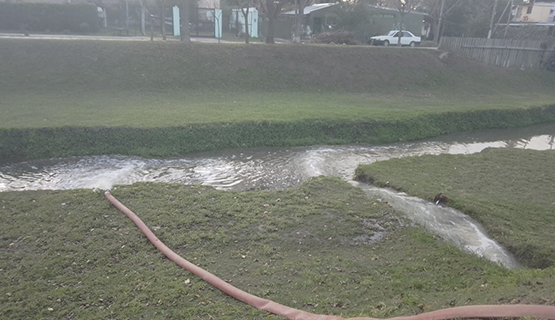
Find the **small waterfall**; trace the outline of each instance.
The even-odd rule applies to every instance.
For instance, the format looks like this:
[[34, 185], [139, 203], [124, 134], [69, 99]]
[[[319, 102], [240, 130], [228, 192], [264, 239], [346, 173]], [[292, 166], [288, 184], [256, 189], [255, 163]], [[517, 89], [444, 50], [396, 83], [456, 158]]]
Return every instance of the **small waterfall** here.
[[425, 228], [432, 233], [437, 235], [446, 241], [462, 249], [499, 264], [507, 268], [516, 268], [520, 266], [510, 253], [493, 240], [489, 238], [485, 232], [479, 224], [466, 215], [452, 208], [440, 206], [428, 201], [386, 188], [380, 188], [354, 181], [350, 183], [362, 189], [368, 195], [382, 200], [386, 202], [396, 210], [403, 213], [408, 218], [415, 223]]

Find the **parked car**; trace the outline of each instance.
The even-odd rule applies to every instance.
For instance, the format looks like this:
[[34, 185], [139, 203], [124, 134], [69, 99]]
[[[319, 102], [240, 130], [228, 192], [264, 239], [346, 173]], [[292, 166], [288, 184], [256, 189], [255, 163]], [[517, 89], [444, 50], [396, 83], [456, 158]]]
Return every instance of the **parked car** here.
[[406, 46], [415, 47], [421, 43], [421, 37], [416, 36], [410, 32], [405, 30], [401, 31], [397, 30], [392, 30], [386, 35], [375, 36], [370, 38], [369, 44], [374, 45], [384, 45], [382, 46], [396, 45], [398, 44], [399, 36], [399, 32], [402, 32], [401, 41], [401, 46]]

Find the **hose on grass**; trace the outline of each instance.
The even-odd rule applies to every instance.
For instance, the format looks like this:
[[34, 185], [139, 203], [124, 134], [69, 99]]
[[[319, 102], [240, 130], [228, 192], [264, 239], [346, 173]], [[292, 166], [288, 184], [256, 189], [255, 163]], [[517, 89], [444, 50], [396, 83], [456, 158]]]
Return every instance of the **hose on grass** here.
[[[345, 318], [329, 315], [319, 315], [296, 309], [265, 299], [255, 296], [233, 286], [222, 279], [195, 265], [183, 258], [166, 246], [163, 242], [159, 240], [143, 221], [133, 212], [116, 199], [108, 190], [103, 193], [107, 200], [134, 222], [152, 244], [170, 260], [183, 268], [199, 277], [211, 285], [232, 297], [256, 308], [293, 320], [346, 320]], [[461, 318], [479, 318], [483, 319], [496, 318], [509, 318], [532, 317], [551, 320], [555, 320], [555, 306], [533, 305], [475, 305], [443, 309], [412, 316], [392, 318], [389, 320], [439, 320]], [[357, 317], [348, 320], [381, 320], [375, 318]]]

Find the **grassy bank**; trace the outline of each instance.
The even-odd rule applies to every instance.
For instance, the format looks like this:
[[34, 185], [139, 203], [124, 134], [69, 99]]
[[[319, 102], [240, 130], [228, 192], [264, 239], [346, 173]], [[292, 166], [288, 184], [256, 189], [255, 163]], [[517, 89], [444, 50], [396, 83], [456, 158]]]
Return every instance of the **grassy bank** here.
[[175, 127], [151, 128], [131, 128], [114, 127], [110, 128], [80, 127], [47, 128], [35, 129], [12, 129], [0, 130], [0, 159], [5, 161], [38, 158], [62, 157], [80, 155], [121, 154], [152, 157], [176, 156], [187, 153], [210, 150], [267, 146], [293, 146], [327, 144], [370, 143], [384, 143], [420, 139], [463, 131], [493, 128], [509, 128], [555, 121], [555, 105], [550, 107], [512, 110], [490, 110], [461, 113], [439, 113], [396, 121], [354, 120], [326, 120], [238, 122], [234, 123], [212, 123]]
[[[419, 230], [400, 224], [401, 218], [385, 204], [368, 198], [359, 190], [337, 179], [318, 178], [290, 190], [271, 192], [221, 192], [208, 187], [161, 184], [140, 184], [116, 187], [112, 193], [143, 218], [161, 240], [186, 258], [248, 292], [294, 307], [313, 312], [347, 316], [389, 317], [412, 314], [453, 306], [472, 304], [525, 303], [554, 304], [552, 289], [555, 285], [555, 270], [508, 270], [460, 251]], [[156, 318], [219, 319], [259, 319], [274, 318], [228, 297], [171, 263], [155, 250], [125, 216], [109, 205], [102, 195], [89, 190], [0, 193], [0, 271], [1, 318], [84, 319], [112, 318], [123, 319]]]
[[11, 62], [0, 64], [0, 161], [66, 156], [115, 153], [145, 156], [173, 156], [189, 152], [242, 147], [285, 146], [363, 142], [380, 143], [428, 137], [465, 130], [514, 127], [553, 121], [555, 74], [547, 72], [528, 72], [487, 67], [454, 55], [442, 61], [435, 50], [366, 47], [220, 44], [143, 42], [73, 41], [0, 39], [0, 59]]
[[[554, 74], [485, 67], [453, 55], [442, 61], [436, 51], [372, 47], [206, 44], [0, 40], [0, 66], [0, 161], [112, 153], [151, 156], [167, 156], [214, 149], [360, 142], [379, 143], [422, 138], [472, 129], [505, 128], [555, 121]], [[148, 183], [116, 187], [113, 194], [138, 213], [164, 243], [185, 257], [248, 292], [307, 311], [345, 316], [392, 317], [469, 304], [531, 303], [555, 305], [552, 289], [555, 285], [554, 248], [548, 228], [554, 222], [551, 212], [552, 152], [492, 151], [469, 157], [424, 157], [376, 164], [359, 170], [359, 177], [389, 184], [426, 199], [442, 191], [453, 199], [452, 205], [470, 213], [487, 227], [491, 235], [510, 248], [526, 266], [545, 268], [508, 270], [447, 245], [419, 229], [410, 227], [386, 204], [366, 197], [361, 191], [337, 179], [319, 178], [285, 191], [223, 192], [207, 187]], [[190, 319], [265, 319], [272, 317], [228, 297], [163, 258], [136, 229], [98, 193], [87, 190], [0, 193], [0, 318], [83, 319], [185, 318]]]
[[299, 46], [293, 45], [233, 44], [141, 42], [38, 40], [0, 39], [0, 56], [4, 62], [0, 67], [0, 84], [4, 91], [31, 91], [57, 89], [61, 94], [77, 90], [83, 92], [105, 91], [116, 92], [129, 90], [158, 92], [165, 91], [200, 91], [214, 93], [231, 91], [296, 92], [317, 91], [382, 93], [397, 94], [420, 92], [424, 94], [441, 92], [446, 90], [451, 93], [468, 94], [524, 93], [532, 91], [540, 92], [551, 89], [555, 81], [551, 72], [526, 72], [490, 67], [453, 55], [443, 60], [439, 58], [440, 52], [428, 49], [384, 48], [365, 46], [354, 47], [314, 45]]
[[481, 153], [472, 155], [448, 155], [413, 157], [392, 160], [359, 166], [356, 171], [356, 179], [371, 182], [379, 186], [388, 186], [425, 199], [433, 199], [436, 194], [443, 193], [450, 198], [449, 205], [466, 213], [484, 225], [489, 234], [512, 252], [521, 263], [527, 266], [537, 268], [551, 267], [555, 265], [555, 243], [552, 236], [555, 223], [554, 203], [552, 195], [555, 170], [554, 151], [539, 151], [508, 149], [487, 149]]

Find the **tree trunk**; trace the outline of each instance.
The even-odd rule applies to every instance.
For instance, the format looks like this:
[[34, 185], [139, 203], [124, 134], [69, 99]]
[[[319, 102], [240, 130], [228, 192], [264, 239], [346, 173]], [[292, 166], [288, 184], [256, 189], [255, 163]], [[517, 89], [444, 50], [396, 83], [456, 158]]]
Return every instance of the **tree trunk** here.
[[241, 8], [245, 21], [244, 26], [245, 24], [245, 43], [248, 44], [250, 39], [249, 28], [249, 19], [248, 21], [249, 13], [249, 7], [245, 8]]
[[266, 37], [265, 42], [267, 44], [274, 44], [275, 42], [275, 19], [273, 18], [268, 18], [268, 28]]
[[400, 13], [400, 19], [398, 37], [398, 41], [397, 46], [400, 47], [402, 46], [401, 39], [402, 41], [403, 28], [405, 12], [405, 5], [403, 4], [399, 11]]
[[141, 33], [144, 37], [146, 34], [146, 8], [143, 1], [142, 0], [140, 4], [141, 6], [140, 10], [141, 26]]
[[186, 42], [186, 43], [190, 42], [190, 35], [189, 18], [190, 4], [189, 0], [183, 0], [183, 1], [180, 5], [180, 41], [182, 42]]
[[153, 41], [154, 37], [154, 28], [153, 30], [154, 21], [153, 17], [150, 13], [149, 15], [150, 19], [150, 41]]
[[268, 19], [268, 28], [265, 43], [270, 44], [274, 44], [275, 42], [275, 23], [276, 9], [276, 5], [274, 4], [274, 0], [266, 0], [267, 10], [266, 15]]
[[296, 0], [298, 5], [297, 7], [296, 18], [296, 24], [295, 31], [293, 37], [293, 42], [296, 43], [301, 43], [301, 39], [302, 29], [304, 14], [304, 5], [306, 1], [304, 0]]
[[164, 3], [162, 0], [160, 3], [160, 14], [161, 26], [162, 36], [163, 40], [166, 40], [166, 33], [165, 8]]

